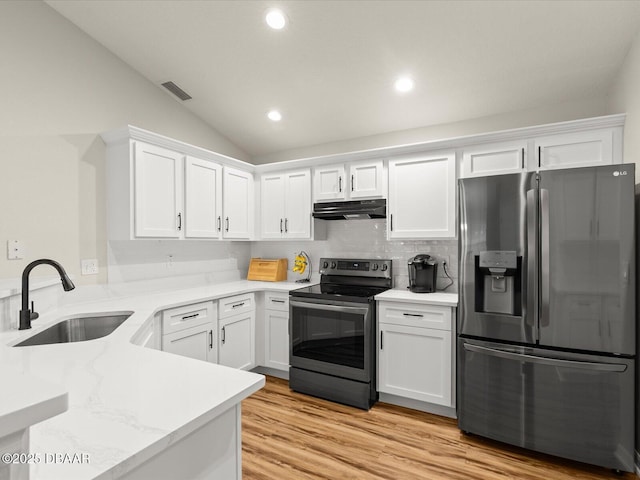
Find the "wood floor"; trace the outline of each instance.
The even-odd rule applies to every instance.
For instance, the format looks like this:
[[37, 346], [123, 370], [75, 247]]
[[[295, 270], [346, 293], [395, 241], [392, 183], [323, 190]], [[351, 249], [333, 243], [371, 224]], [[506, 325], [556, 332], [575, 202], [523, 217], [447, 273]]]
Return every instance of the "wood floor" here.
[[609, 470], [538, 454], [473, 436], [465, 436], [457, 428], [454, 420], [378, 402], [369, 412], [291, 392], [287, 381], [268, 376], [266, 387], [242, 403], [243, 480], [378, 479], [396, 480], [411, 479], [516, 479], [520, 480], [635, 479], [633, 474], [618, 476]]

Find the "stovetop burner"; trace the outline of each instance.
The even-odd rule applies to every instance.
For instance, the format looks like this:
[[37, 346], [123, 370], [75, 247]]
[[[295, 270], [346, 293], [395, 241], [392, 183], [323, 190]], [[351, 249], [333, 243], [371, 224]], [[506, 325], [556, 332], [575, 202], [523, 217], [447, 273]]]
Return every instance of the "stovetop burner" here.
[[392, 285], [391, 272], [391, 260], [365, 259], [343, 259], [321, 258], [320, 262], [321, 282], [319, 284], [290, 291], [290, 296], [324, 299], [334, 299], [338, 301], [368, 302], [376, 295], [390, 289]]
[[314, 285], [300, 289], [295, 290], [294, 292], [324, 295], [345, 296], [368, 297], [374, 296], [387, 290], [390, 287], [377, 287], [355, 286], [350, 285], [328, 284], [322, 284]]

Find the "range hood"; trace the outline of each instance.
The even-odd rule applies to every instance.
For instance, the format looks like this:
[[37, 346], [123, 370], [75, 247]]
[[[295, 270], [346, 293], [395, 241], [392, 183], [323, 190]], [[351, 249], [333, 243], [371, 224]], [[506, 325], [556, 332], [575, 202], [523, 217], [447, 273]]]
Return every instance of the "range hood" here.
[[386, 199], [377, 199], [375, 200], [347, 201], [333, 202], [314, 203], [313, 210], [313, 217], [325, 220], [339, 220], [379, 218], [386, 218]]

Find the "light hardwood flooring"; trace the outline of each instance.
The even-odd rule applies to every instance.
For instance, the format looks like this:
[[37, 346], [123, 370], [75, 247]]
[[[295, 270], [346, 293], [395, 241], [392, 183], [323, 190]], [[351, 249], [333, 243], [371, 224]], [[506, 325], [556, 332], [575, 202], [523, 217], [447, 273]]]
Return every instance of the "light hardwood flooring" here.
[[243, 480], [380, 479], [394, 480], [413, 479], [487, 479], [559, 480], [580, 479], [636, 479], [632, 473], [618, 476], [609, 470], [531, 452], [474, 436], [463, 435], [458, 429], [455, 420], [378, 402], [369, 412], [292, 392], [285, 380], [267, 376], [266, 387], [242, 403]]

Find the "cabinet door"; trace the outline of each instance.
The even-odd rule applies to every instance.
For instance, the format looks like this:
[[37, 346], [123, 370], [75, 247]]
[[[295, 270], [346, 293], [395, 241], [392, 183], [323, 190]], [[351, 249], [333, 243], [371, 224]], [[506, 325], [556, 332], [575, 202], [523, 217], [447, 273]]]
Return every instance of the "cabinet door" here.
[[180, 238], [184, 224], [182, 212], [182, 154], [141, 142], [135, 142], [134, 161], [135, 180], [134, 189], [134, 211], [135, 237], [149, 237]]
[[607, 165], [614, 163], [613, 145], [614, 129], [601, 129], [598, 130], [552, 135], [535, 139], [535, 149], [537, 157], [537, 166], [542, 169], [569, 168], [573, 167]]
[[247, 370], [253, 368], [255, 364], [254, 333], [254, 314], [252, 313], [233, 316], [220, 321], [219, 342], [219, 364], [239, 369]]
[[451, 332], [447, 331], [380, 323], [378, 341], [378, 366], [379, 370], [378, 389], [382, 392], [451, 407], [452, 372], [451, 367]]
[[163, 336], [162, 350], [168, 352], [200, 360], [212, 362], [216, 362], [214, 335], [214, 326], [212, 322], [208, 324], [171, 333]]
[[218, 238], [221, 234], [222, 217], [221, 219], [222, 187], [221, 166], [212, 162], [198, 159], [191, 157], [185, 157], [185, 201], [186, 205], [185, 212], [185, 238]]
[[285, 210], [284, 237], [287, 238], [307, 239], [311, 238], [311, 182], [309, 169], [298, 172], [294, 172], [287, 174], [286, 179], [285, 190]]
[[352, 198], [378, 198], [384, 196], [384, 173], [382, 160], [355, 163], [349, 165], [349, 196]]
[[455, 156], [452, 151], [442, 154], [429, 154], [398, 157], [389, 161], [389, 208], [388, 231], [390, 239], [403, 238], [455, 238]]
[[251, 173], [243, 171], [225, 167], [223, 173], [223, 207], [224, 211], [223, 228], [223, 238], [250, 239], [252, 232], [253, 186], [253, 177]]
[[526, 151], [527, 141], [523, 141], [506, 142], [495, 144], [488, 144], [475, 147], [469, 147], [464, 149], [462, 159], [462, 177], [484, 176], [500, 174], [515, 173], [526, 171]]
[[274, 174], [272, 175], [264, 175], [261, 179], [261, 234], [262, 238], [281, 238], [284, 233], [284, 220], [285, 216], [284, 212], [285, 204], [285, 176], [281, 174]]
[[314, 169], [314, 201], [341, 200], [345, 199], [346, 184], [345, 179], [345, 173], [344, 164], [337, 165], [325, 166]]
[[289, 320], [288, 312], [265, 310], [265, 366], [288, 371], [289, 367], [289, 328], [288, 324]]

